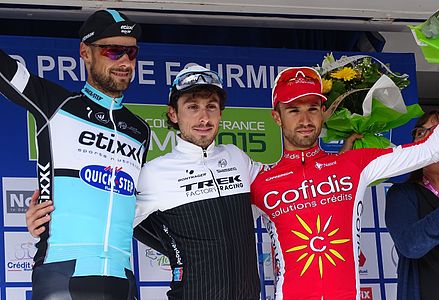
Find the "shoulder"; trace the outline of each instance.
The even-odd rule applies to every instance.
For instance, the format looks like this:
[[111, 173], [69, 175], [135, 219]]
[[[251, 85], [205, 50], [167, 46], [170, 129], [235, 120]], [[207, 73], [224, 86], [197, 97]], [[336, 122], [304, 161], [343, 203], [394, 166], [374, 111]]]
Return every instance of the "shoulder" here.
[[152, 169], [159, 168], [167, 164], [175, 158], [175, 155], [172, 151], [161, 156], [155, 158], [151, 160], [146, 162], [142, 168], [142, 170], [145, 169]]
[[142, 118], [136, 114], [129, 108], [124, 104], [122, 107], [123, 117], [125, 122], [130, 123], [129, 125], [131, 126], [133, 125], [137, 127], [143, 131], [147, 131], [148, 135], [149, 134], [150, 128], [149, 124]]
[[391, 202], [396, 201], [400, 204], [403, 199], [406, 199], [414, 201], [417, 197], [416, 187], [416, 183], [406, 182], [408, 183], [396, 183], [392, 185], [389, 189], [386, 194], [386, 198], [387, 202]]
[[337, 155], [341, 157], [352, 158], [357, 157], [372, 157], [374, 158], [378, 156], [387, 154], [392, 152], [394, 148], [361, 148], [359, 149], [355, 149], [347, 151]]
[[214, 147], [220, 151], [224, 151], [237, 152], [241, 152], [245, 154], [242, 150], [235, 145], [233, 144], [219, 144]]
[[[267, 165], [263, 165], [261, 170], [257, 176], [255, 180], [255, 182], [260, 182], [271, 181], [280, 177], [282, 177], [285, 173], [285, 175], [289, 175], [293, 173], [294, 172], [289, 171], [285, 171], [283, 168], [282, 169], [278, 163], [274, 163], [274, 164]], [[283, 174], [281, 175], [279, 177], [279, 174]]]
[[248, 155], [234, 144], [222, 144], [215, 146], [218, 152], [225, 152], [230, 154], [233, 155], [237, 155], [242, 158], [249, 159], [250, 159]]
[[411, 191], [414, 191], [416, 186], [416, 183], [406, 182], [404, 183], [395, 183], [389, 188], [388, 193], [403, 193]]
[[148, 176], [148, 177], [152, 176], [149, 174], [154, 174], [156, 175], [161, 172], [165, 171], [165, 167], [168, 166], [173, 165], [176, 163], [172, 162], [172, 157], [171, 153], [167, 153], [167, 154], [158, 157], [146, 162], [142, 167], [140, 172], [140, 176], [145, 177], [143, 176]]

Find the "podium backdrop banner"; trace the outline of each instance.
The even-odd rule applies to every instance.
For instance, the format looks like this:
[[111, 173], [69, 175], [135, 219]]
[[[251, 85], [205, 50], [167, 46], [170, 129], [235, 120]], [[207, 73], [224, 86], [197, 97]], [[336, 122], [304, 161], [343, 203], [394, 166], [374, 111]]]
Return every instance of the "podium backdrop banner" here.
[[[274, 163], [280, 158], [282, 151], [281, 131], [271, 117], [271, 88], [276, 75], [287, 66], [316, 66], [328, 52], [284, 49], [140, 43], [140, 52], [133, 81], [124, 98], [124, 102], [130, 109], [148, 122], [152, 130], [152, 138], [148, 155], [149, 160], [168, 152], [176, 145], [175, 132], [167, 129], [165, 114], [168, 95], [171, 84], [179, 70], [191, 63], [197, 63], [218, 72], [222, 77], [228, 97], [216, 143], [234, 143], [255, 160], [265, 163]], [[33, 118], [26, 110], [6, 100], [0, 95], [1, 156], [0, 185], [3, 209], [0, 220], [0, 299], [18, 300], [31, 298], [31, 278], [32, 258], [36, 250], [34, 246], [36, 240], [31, 237], [25, 226], [25, 214], [32, 192], [37, 188], [36, 165], [35, 128]], [[396, 299], [396, 270], [397, 256], [391, 239], [384, 225], [384, 206], [385, 194], [390, 184], [384, 183], [368, 189], [365, 197], [360, 264], [361, 282], [361, 299]], [[79, 57], [79, 40], [31, 37], [0, 36], [0, 44], [3, 50], [24, 64], [30, 72], [57, 83], [73, 91], [79, 91], [84, 85], [87, 76], [84, 64]], [[142, 300], [154, 300], [165, 299], [171, 277], [169, 263], [166, 257], [133, 239], [133, 268], [137, 279]], [[273, 299], [274, 290], [269, 237], [260, 220], [255, 219], [255, 228], [262, 290], [261, 299]], [[414, 54], [386, 54], [371, 54], [389, 64], [393, 71], [408, 74], [412, 84], [402, 92], [407, 105], [417, 103], [417, 93]], [[384, 134], [395, 144], [411, 142], [409, 132], [413, 125], [412, 121], [404, 126], [392, 130]], [[321, 145], [325, 150], [337, 152], [340, 146], [339, 142]], [[353, 54], [334, 52], [335, 57]]]

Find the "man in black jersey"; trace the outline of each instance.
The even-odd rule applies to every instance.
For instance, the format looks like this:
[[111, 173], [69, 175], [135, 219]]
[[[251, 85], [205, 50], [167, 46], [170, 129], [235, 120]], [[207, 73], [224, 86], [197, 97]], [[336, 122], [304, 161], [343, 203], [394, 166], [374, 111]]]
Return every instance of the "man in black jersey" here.
[[198, 65], [194, 65], [181, 71], [174, 80], [169, 97], [167, 118], [169, 126], [179, 131], [177, 138], [177, 145], [170, 153], [149, 162], [143, 167], [139, 178], [135, 224], [135, 237], [146, 244], [151, 244], [151, 231], [155, 233], [161, 247], [161, 252], [169, 257], [172, 270], [171, 290], [167, 294], [169, 299], [206, 300], [242, 300], [259, 299], [260, 286], [258, 277], [254, 227], [249, 195], [251, 183], [260, 169], [260, 164], [252, 162], [248, 156], [234, 145], [214, 145], [227, 95], [223, 89], [221, 79], [218, 74]]
[[[87, 81], [81, 92], [71, 92], [43, 78], [33, 75], [20, 63], [0, 50], [0, 91], [5, 97], [29, 110], [35, 118], [37, 127], [39, 194], [39, 204], [34, 200], [27, 215], [37, 212], [35, 219], [26, 219], [32, 235], [40, 235], [34, 260], [35, 264], [32, 276], [32, 296], [34, 300], [47, 299], [64, 300], [75, 299], [130, 300], [137, 299], [137, 288], [130, 261], [132, 238], [132, 226], [135, 210], [135, 188], [141, 167], [145, 161], [151, 132], [145, 121], [132, 114], [122, 103], [123, 93], [128, 87], [132, 78], [138, 52], [137, 41], [142, 33], [140, 27], [123, 14], [111, 9], [94, 12], [84, 23], [79, 32], [81, 40], [79, 51], [88, 73]], [[98, 182], [89, 174], [95, 174], [108, 180]], [[120, 182], [128, 183], [121, 187]]]

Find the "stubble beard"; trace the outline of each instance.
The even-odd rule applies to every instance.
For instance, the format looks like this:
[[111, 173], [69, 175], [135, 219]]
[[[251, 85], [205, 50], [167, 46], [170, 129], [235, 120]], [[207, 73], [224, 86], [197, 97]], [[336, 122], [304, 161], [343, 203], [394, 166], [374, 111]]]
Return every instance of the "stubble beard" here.
[[302, 149], [308, 149], [314, 146], [317, 140], [320, 133], [319, 130], [316, 129], [314, 133], [311, 135], [307, 137], [302, 137], [298, 135], [300, 134], [293, 132], [295, 131], [285, 131], [284, 129], [284, 138], [292, 145], [297, 148]]
[[[122, 80], [118, 82], [113, 78], [112, 78], [111, 74], [100, 73], [95, 69], [93, 65], [92, 65], [90, 69], [90, 75], [92, 79], [103, 92], [106, 93], [113, 95], [114, 94], [121, 94], [129, 87], [130, 81], [131, 80]], [[109, 71], [111, 72], [111, 68]]]
[[213, 134], [214, 135], [204, 136], [196, 136], [191, 134], [187, 135], [182, 132], [180, 133], [183, 140], [185, 140], [192, 143], [193, 144], [204, 149], [208, 147], [214, 140], [218, 132], [218, 128]]

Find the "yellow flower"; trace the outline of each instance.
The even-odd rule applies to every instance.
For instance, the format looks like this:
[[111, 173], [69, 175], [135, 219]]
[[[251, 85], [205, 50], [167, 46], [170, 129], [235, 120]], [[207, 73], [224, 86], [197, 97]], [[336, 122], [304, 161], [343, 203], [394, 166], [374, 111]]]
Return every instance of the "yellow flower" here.
[[333, 72], [332, 71], [331, 76], [332, 78], [339, 79], [345, 81], [349, 81], [355, 78], [357, 74], [357, 72], [353, 69], [349, 67], [345, 67], [341, 69]]
[[331, 91], [332, 87], [332, 79], [322, 79], [322, 93], [325, 94], [329, 93]]

